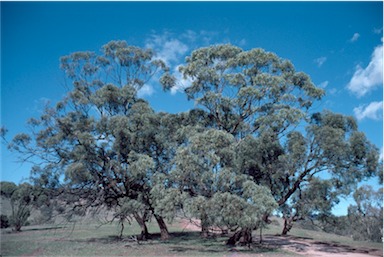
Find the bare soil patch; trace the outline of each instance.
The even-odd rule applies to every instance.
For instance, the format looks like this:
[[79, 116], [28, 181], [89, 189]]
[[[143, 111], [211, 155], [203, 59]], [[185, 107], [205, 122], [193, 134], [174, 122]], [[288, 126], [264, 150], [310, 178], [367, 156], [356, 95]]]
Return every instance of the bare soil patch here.
[[379, 256], [383, 256], [382, 252], [378, 250], [364, 247], [352, 247], [348, 245], [344, 245], [337, 242], [327, 242], [317, 241], [310, 238], [307, 238], [292, 236], [268, 235], [264, 235], [264, 243], [270, 245], [276, 245], [284, 249], [301, 255], [313, 257], [331, 256], [332, 257], [360, 257]]

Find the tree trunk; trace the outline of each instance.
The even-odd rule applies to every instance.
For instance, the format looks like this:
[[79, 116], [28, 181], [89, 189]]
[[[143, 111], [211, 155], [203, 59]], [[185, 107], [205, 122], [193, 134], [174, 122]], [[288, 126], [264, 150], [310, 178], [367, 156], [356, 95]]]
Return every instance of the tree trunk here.
[[252, 241], [252, 230], [248, 228], [242, 228], [241, 230], [236, 232], [228, 239], [226, 244], [232, 246], [236, 245], [237, 241], [238, 242], [242, 245], [247, 245], [249, 248]]
[[293, 226], [293, 221], [294, 221], [293, 217], [287, 218], [288, 217], [284, 217], [284, 227], [282, 233], [283, 236], [286, 236], [289, 231], [290, 231]]
[[149, 235], [148, 229], [145, 222], [145, 219], [141, 217], [138, 213], [134, 213], [134, 215], [133, 215], [139, 225], [141, 229], [141, 233], [139, 237], [138, 236], [138, 240], [146, 240], [150, 238], [150, 233]]
[[202, 213], [201, 216], [201, 237], [205, 238], [209, 237], [209, 225], [207, 221], [207, 217], [208, 218], [206, 214], [204, 213]]
[[221, 234], [224, 235], [228, 235], [229, 232], [228, 229], [221, 229]]
[[166, 240], [170, 238], [170, 237], [165, 221], [164, 223], [164, 219], [161, 216], [154, 214], [156, 220], [160, 229], [161, 237], [162, 240]]
[[263, 222], [267, 224], [271, 224], [272, 221], [269, 219], [269, 214], [264, 214], [262, 220]]
[[243, 229], [243, 240], [239, 242], [243, 245], [247, 245], [249, 248], [252, 242], [252, 230], [249, 228], [246, 229]]
[[205, 238], [209, 237], [209, 227], [203, 224], [201, 224], [201, 237]]
[[14, 226], [15, 228], [14, 227], [15, 232], [20, 232], [21, 231], [21, 227], [22, 227], [20, 223], [18, 223]]
[[238, 241], [240, 240], [241, 236], [241, 231], [238, 231], [236, 232], [228, 239], [226, 244], [231, 246], [235, 246]]
[[122, 239], [124, 228], [124, 223], [123, 222], [125, 221], [123, 221], [120, 223], [121, 227], [119, 238]]

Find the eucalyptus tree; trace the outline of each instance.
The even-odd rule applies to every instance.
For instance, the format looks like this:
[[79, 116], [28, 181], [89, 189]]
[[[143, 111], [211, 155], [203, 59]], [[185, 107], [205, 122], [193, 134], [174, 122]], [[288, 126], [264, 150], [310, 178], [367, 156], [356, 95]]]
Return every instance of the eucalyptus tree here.
[[[309, 208], [323, 214], [329, 213], [333, 205], [337, 202], [338, 196], [349, 195], [356, 187], [359, 182], [367, 178], [376, 176], [379, 168], [379, 156], [377, 148], [369, 142], [365, 135], [359, 131], [355, 120], [350, 117], [325, 111], [312, 115], [311, 121], [308, 125], [305, 132], [291, 131], [282, 143], [272, 135], [267, 133], [267, 138], [260, 137], [244, 143], [243, 151], [249, 155], [241, 154], [244, 170], [252, 176], [257, 183], [268, 186], [271, 190], [279, 206], [285, 220], [283, 234], [287, 233], [292, 226], [292, 222], [310, 212]], [[253, 161], [248, 160], [250, 155], [259, 156]], [[328, 179], [324, 179], [325, 174]], [[321, 196], [323, 200], [317, 198]], [[261, 158], [258, 162], [257, 158]]]
[[[246, 51], [231, 45], [216, 45], [195, 50], [186, 60], [186, 65], [180, 67], [181, 74], [192, 83], [184, 90], [187, 96], [206, 111], [213, 122], [213, 127], [227, 132], [235, 136], [238, 146], [238, 167], [243, 174], [250, 175], [256, 183], [270, 188], [288, 224], [291, 216], [286, 210], [299, 209], [299, 193], [309, 187], [312, 178], [322, 173], [329, 173], [331, 180], [323, 185], [331, 183], [333, 194], [348, 194], [357, 183], [363, 179], [375, 175], [377, 171], [378, 154], [376, 149], [357, 128], [356, 122], [351, 118], [325, 111], [310, 116], [310, 109], [315, 100], [320, 100], [324, 93], [322, 89], [316, 87], [305, 73], [295, 71], [292, 63], [262, 49], [253, 49]], [[308, 124], [305, 132], [296, 129], [298, 124]], [[288, 231], [286, 226], [283, 233]], [[294, 204], [298, 208], [291, 208]]]
[[281, 191], [284, 186], [277, 182], [282, 179], [275, 169], [279, 156], [285, 152], [280, 141], [288, 130], [307, 118], [308, 112], [314, 101], [321, 99], [324, 93], [322, 89], [316, 87], [305, 73], [295, 71], [293, 64], [287, 60], [283, 60], [273, 53], [267, 52], [262, 49], [253, 49], [246, 51], [231, 45], [217, 45], [198, 49], [192, 52], [191, 56], [186, 58], [186, 65], [180, 67], [180, 72], [192, 82], [185, 90], [186, 95], [205, 111], [206, 111], [213, 122], [213, 128], [225, 131], [235, 136], [238, 146], [236, 150], [239, 154], [236, 159], [239, 172], [251, 176], [256, 183], [270, 187], [273, 193]]
[[[61, 58], [61, 67], [72, 85], [66, 97], [54, 107], [47, 106], [42, 116], [30, 119], [31, 134], [18, 134], [10, 144], [10, 148], [19, 151], [25, 160], [38, 161], [38, 165], [33, 168], [33, 175], [37, 180], [63, 190], [67, 195], [66, 199], [77, 213], [85, 213], [86, 209], [106, 206], [116, 209], [116, 217], [132, 215], [142, 227], [142, 238], [149, 236], [146, 225], [150, 215], [154, 215], [150, 200], [151, 176], [158, 171], [163, 163], [159, 161], [168, 149], [164, 139], [156, 136], [162, 118], [153, 111], [147, 102], [137, 97], [138, 90], [155, 78], [165, 82], [169, 78], [168, 69], [162, 61], [156, 59], [151, 50], [130, 46], [124, 41], [112, 41], [103, 46], [101, 55], [91, 52], [77, 52]], [[164, 239], [168, 237], [168, 231], [161, 216], [155, 215]]]
[[[69, 193], [66, 198], [76, 212], [83, 212], [89, 208], [105, 206], [116, 209], [116, 218], [131, 216], [141, 225], [143, 238], [148, 236], [146, 224], [152, 214], [158, 222], [163, 239], [169, 236], [163, 217], [173, 217], [178, 208], [183, 208], [195, 217], [201, 219], [203, 236], [211, 226], [225, 226], [230, 229], [238, 229], [249, 238], [250, 230], [259, 224], [261, 212], [266, 220], [276, 201], [287, 218], [287, 206], [299, 210], [300, 204], [293, 206], [293, 201], [312, 185], [331, 185], [334, 192], [348, 194], [357, 182], [376, 173], [378, 156], [377, 150], [358, 129], [353, 119], [328, 112], [313, 115], [311, 120], [308, 114], [314, 101], [321, 99], [325, 91], [316, 87], [305, 73], [295, 71], [293, 64], [261, 49], [244, 50], [231, 45], [219, 45], [196, 49], [179, 70], [191, 83], [185, 90], [189, 99], [195, 100], [197, 108], [185, 113], [176, 114], [156, 113], [146, 101], [137, 97], [137, 92], [147, 83], [160, 82], [165, 90], [177, 83], [163, 62], [157, 59], [151, 50], [130, 46], [125, 41], [113, 41], [103, 46], [101, 55], [91, 52], [78, 52], [61, 58], [61, 65], [71, 86], [67, 96], [54, 107], [47, 106], [42, 117], [30, 119], [31, 133], [16, 135], [9, 147], [23, 154], [23, 159], [38, 162], [31, 172], [38, 182], [61, 192]], [[323, 172], [329, 173], [330, 183], [311, 183], [312, 179]], [[244, 211], [238, 221], [231, 213], [230, 201]], [[293, 131], [300, 122], [309, 122], [306, 131]], [[217, 212], [218, 206], [227, 213], [226, 217]], [[264, 206], [256, 200], [266, 199]], [[275, 199], [271, 201], [269, 189]], [[247, 215], [255, 212], [253, 218]]]

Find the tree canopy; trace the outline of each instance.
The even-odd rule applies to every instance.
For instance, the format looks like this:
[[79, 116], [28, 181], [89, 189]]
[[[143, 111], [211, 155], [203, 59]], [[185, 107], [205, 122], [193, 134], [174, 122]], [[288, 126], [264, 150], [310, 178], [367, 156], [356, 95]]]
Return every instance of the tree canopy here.
[[186, 58], [186, 65], [179, 67], [185, 78], [189, 78], [193, 82], [185, 91], [189, 99], [193, 99], [197, 104], [202, 106], [210, 114], [210, 118], [215, 122], [215, 127], [236, 135], [243, 137], [248, 134], [259, 133], [264, 130], [271, 129], [278, 133], [299, 122], [305, 117], [305, 113], [315, 100], [319, 100], [325, 92], [313, 84], [308, 75], [302, 72], [296, 72], [293, 65], [290, 61], [281, 59], [277, 55], [258, 48], [245, 51], [238, 47], [230, 45], [216, 45], [198, 49], [192, 52], [191, 56]]

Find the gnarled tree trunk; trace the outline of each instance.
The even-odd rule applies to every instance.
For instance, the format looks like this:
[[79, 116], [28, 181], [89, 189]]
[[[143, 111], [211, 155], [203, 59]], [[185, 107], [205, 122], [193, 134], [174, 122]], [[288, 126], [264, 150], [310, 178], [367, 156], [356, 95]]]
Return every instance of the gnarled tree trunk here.
[[169, 232], [163, 218], [160, 216], [156, 214], [154, 214], [154, 216], [158, 224], [160, 229], [161, 237], [162, 240], [166, 240], [170, 238]]
[[134, 213], [134, 215], [133, 215], [135, 219], [139, 225], [141, 229], [141, 233], [139, 237], [138, 236], [138, 240], [146, 240], [150, 238], [150, 233], [149, 235], [148, 229], [145, 222], [145, 218], [141, 217], [138, 213]]
[[293, 225], [294, 220], [295, 221], [293, 217], [284, 217], [284, 227], [282, 233], [283, 236], [286, 236], [288, 232], [292, 229]]
[[206, 214], [204, 213], [202, 214], [201, 215], [201, 237], [205, 238], [209, 237], [209, 225], [207, 221], [208, 218]]
[[238, 241], [241, 245], [247, 245], [249, 248], [252, 241], [252, 230], [249, 228], [242, 228], [241, 230], [236, 232], [228, 239], [226, 244], [229, 245], [233, 246], [237, 244]]

